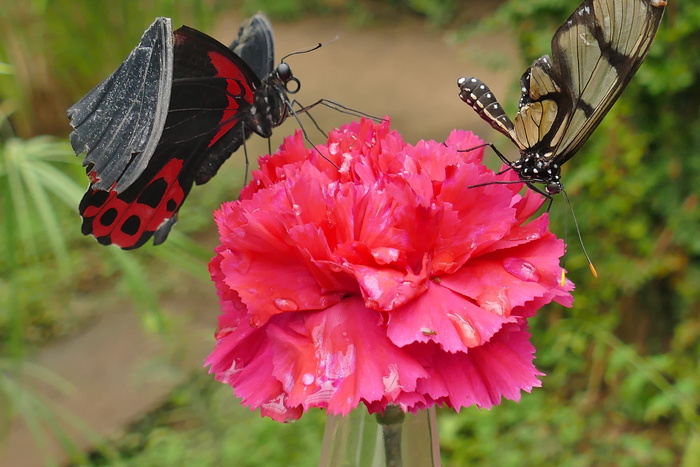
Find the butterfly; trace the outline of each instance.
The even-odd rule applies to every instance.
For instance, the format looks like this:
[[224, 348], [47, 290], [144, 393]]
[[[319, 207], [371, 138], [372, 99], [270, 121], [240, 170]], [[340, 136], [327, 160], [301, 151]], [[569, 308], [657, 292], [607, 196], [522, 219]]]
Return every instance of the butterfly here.
[[177, 220], [178, 212], [194, 183], [201, 185], [211, 179], [222, 165], [254, 132], [267, 139], [290, 113], [291, 104], [286, 93], [298, 92], [300, 84], [284, 61], [275, 67], [273, 34], [269, 20], [259, 13], [243, 23], [234, 42], [227, 47], [206, 34], [186, 26], [173, 31], [170, 18], [157, 18], [143, 35], [139, 44], [113, 74], [108, 77], [68, 110], [73, 130], [69, 139], [76, 154], [86, 153], [84, 164], [91, 183], [79, 206], [83, 235], [91, 234], [103, 245], [115, 244], [124, 249], [133, 249], [144, 245], [152, 236], [154, 245], [162, 243]]
[[[645, 58], [659, 26], [667, 2], [663, 0], [585, 0], [556, 32], [552, 40], [552, 59], [547, 54], [534, 61], [521, 77], [521, 96], [514, 124], [508, 117], [489, 88], [480, 79], [463, 77], [458, 80], [461, 99], [472, 107], [482, 119], [513, 141], [520, 151], [520, 158], [512, 163], [496, 150], [500, 158], [532, 189], [550, 198], [563, 190], [561, 182], [561, 166], [575, 155], [587, 140], [625, 88]], [[544, 191], [537, 188], [536, 183], [545, 185]]]

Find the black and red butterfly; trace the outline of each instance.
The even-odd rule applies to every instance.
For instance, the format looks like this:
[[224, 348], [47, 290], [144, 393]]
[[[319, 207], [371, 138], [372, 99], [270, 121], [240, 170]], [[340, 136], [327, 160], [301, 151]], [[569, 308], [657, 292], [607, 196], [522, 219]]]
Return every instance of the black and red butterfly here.
[[229, 48], [204, 33], [185, 26], [173, 31], [170, 18], [158, 18], [143, 35], [140, 42], [118, 69], [67, 111], [73, 127], [71, 143], [76, 153], [87, 153], [84, 161], [91, 183], [79, 206], [83, 220], [82, 233], [92, 235], [103, 245], [115, 244], [125, 249], [139, 248], [153, 236], [155, 245], [163, 242], [177, 219], [178, 212], [194, 183], [203, 184], [213, 177], [226, 159], [241, 146], [253, 132], [268, 139], [273, 129], [281, 124], [291, 112], [291, 103], [286, 94], [297, 92], [300, 84], [284, 61], [275, 68], [273, 33], [268, 19], [260, 13], [243, 23], [236, 38]]

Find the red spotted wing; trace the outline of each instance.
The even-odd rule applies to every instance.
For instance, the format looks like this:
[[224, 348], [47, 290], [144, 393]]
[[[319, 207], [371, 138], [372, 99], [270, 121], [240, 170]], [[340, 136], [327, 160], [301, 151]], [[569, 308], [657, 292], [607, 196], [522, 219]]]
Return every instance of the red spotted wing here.
[[125, 249], [139, 248], [153, 236], [155, 245], [163, 242], [177, 219], [178, 212], [193, 185], [206, 183], [253, 132], [268, 138], [273, 129], [284, 121], [289, 111], [286, 85], [291, 81], [298, 83], [284, 62], [274, 69], [274, 44], [270, 23], [264, 15], [258, 14], [242, 24], [237, 39], [228, 48], [206, 34], [185, 26], [172, 32], [170, 18], [158, 18], [144, 34], [139, 44], [117, 70], [67, 111], [73, 127], [71, 142], [76, 153], [87, 153], [84, 160], [91, 183], [79, 206], [84, 234], [92, 234], [102, 244], [115, 244]]

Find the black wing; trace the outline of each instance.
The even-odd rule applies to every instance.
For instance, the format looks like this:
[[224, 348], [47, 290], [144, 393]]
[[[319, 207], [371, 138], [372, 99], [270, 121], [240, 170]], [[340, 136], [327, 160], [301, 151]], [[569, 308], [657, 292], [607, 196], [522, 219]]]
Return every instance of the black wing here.
[[[257, 78], [249, 78], [254, 90], [260, 86], [260, 82], [274, 71], [274, 41], [272, 27], [266, 16], [262, 12], [257, 14], [243, 22], [236, 37], [229, 47], [249, 68]], [[233, 153], [237, 151], [244, 142], [252, 133], [252, 129], [241, 122], [236, 129], [230, 131], [208, 148], [206, 154], [197, 172], [195, 182], [199, 185], [205, 183], [213, 177], [221, 166]], [[239, 68], [245, 68], [242, 64]]]
[[579, 150], [607, 113], [634, 75], [646, 56], [660, 23], [666, 2], [662, 0], [585, 0], [557, 31], [552, 41], [553, 60], [543, 57], [534, 62], [523, 77], [523, 87], [528, 90], [521, 100], [521, 107], [515, 119], [515, 129], [518, 139], [523, 146], [531, 149], [538, 142], [551, 148], [550, 154], [554, 162], [560, 165], [567, 161]]
[[74, 130], [69, 138], [76, 154], [87, 153], [83, 165], [91, 165], [94, 180], [92, 185], [95, 189], [121, 192], [133, 183], [144, 170], [152, 157], [164, 128], [170, 98], [173, 67], [173, 36], [170, 18], [158, 18], [143, 35], [139, 44], [113, 74], [108, 77], [67, 111]]
[[205, 166], [218, 169], [218, 165], [208, 160], [212, 148], [221, 141], [243, 142], [244, 119], [254, 101], [255, 87], [259, 83], [253, 71], [227, 47], [203, 33], [184, 26], [173, 33], [173, 59], [171, 92], [166, 121], [150, 162], [132, 184], [123, 191], [96, 189], [93, 184], [80, 202], [80, 212], [83, 219], [83, 234], [93, 234], [101, 244], [115, 244], [126, 249], [138, 248], [154, 236], [154, 245], [163, 242], [176, 220], [180, 208]]
[[[248, 64], [230, 49], [204, 33], [183, 25], [175, 33], [175, 72], [172, 85], [173, 93], [170, 112], [184, 115], [183, 120], [177, 125], [187, 129], [180, 138], [190, 138], [208, 134], [208, 142], [200, 151], [199, 164], [196, 168], [195, 183], [199, 185], [206, 183], [215, 175], [221, 166], [244, 142], [252, 133], [252, 129], [244, 124], [242, 115], [250, 111], [256, 89], [260, 87], [260, 80]], [[245, 21], [242, 31], [253, 20]]]
[[233, 52], [244, 60], [250, 67], [261, 81], [273, 71], [275, 66], [274, 53], [274, 39], [271, 25], [267, 17], [262, 13], [258, 13], [242, 24], [236, 37], [229, 47]]

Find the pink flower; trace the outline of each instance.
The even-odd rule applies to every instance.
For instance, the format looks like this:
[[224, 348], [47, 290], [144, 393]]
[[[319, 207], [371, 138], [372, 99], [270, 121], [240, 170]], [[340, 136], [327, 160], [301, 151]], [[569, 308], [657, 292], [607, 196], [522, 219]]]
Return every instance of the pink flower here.
[[222, 240], [209, 267], [222, 303], [216, 350], [205, 360], [218, 380], [230, 385], [245, 404], [280, 422], [298, 418], [311, 407], [326, 408], [330, 414], [346, 414], [362, 402], [374, 413], [391, 403], [412, 411], [438, 404], [458, 409], [472, 405], [488, 408], [505, 399], [519, 400], [521, 393], [541, 385], [526, 321], [538, 308], [553, 301], [571, 306], [573, 283], [560, 284], [564, 243], [549, 232], [547, 214], [529, 221], [544, 199], [535, 193], [519, 194], [522, 184], [493, 184], [472, 188], [468, 186], [499, 180], [515, 180], [511, 171], [499, 177], [481, 164], [482, 149], [460, 152], [483, 143], [469, 132], [453, 131], [445, 143], [424, 140], [411, 147], [385, 123], [362, 120], [333, 131], [326, 145], [307, 150], [300, 132], [286, 139], [277, 154], [263, 157], [251, 183], [243, 190], [240, 201], [226, 203], [215, 214]]

